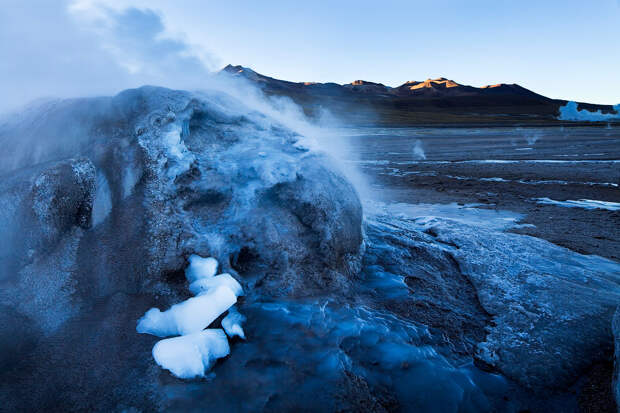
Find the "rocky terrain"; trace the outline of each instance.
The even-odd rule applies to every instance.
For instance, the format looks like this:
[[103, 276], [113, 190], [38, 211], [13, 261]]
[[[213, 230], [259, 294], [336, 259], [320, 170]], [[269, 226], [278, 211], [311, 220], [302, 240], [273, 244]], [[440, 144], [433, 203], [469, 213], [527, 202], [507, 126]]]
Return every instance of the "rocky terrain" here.
[[[618, 165], [620, 142], [617, 127], [573, 128], [412, 128], [408, 129], [370, 128], [343, 130], [349, 137], [353, 152], [360, 156], [351, 162], [361, 166], [372, 182], [371, 193], [375, 199], [394, 204], [392, 211], [416, 218], [451, 251], [461, 273], [473, 284], [479, 303], [491, 316], [494, 333], [488, 334], [477, 360], [496, 366], [507, 363], [502, 369], [506, 374], [530, 382], [542, 379], [539, 373], [553, 371], [547, 384], [557, 390], [571, 388], [577, 395], [578, 403], [584, 411], [615, 411], [610, 390], [613, 362], [613, 336], [610, 332], [609, 322], [618, 303], [618, 240], [620, 236], [620, 199]], [[570, 327], [594, 301], [578, 302], [592, 286], [594, 271], [610, 281], [608, 292], [613, 292], [607, 303], [588, 316], [583, 313], [583, 322], [593, 329], [580, 338], [579, 328]], [[571, 359], [585, 363], [581, 366], [549, 358], [542, 361], [536, 357], [549, 351], [560, 357], [567, 355], [551, 337], [555, 328], [571, 332], [571, 338], [559, 340], [574, 350], [581, 347], [586, 353]], [[506, 331], [497, 320], [501, 312], [513, 305], [500, 299], [503, 294], [510, 301], [517, 297], [517, 308], [504, 313], [512, 318]], [[570, 204], [565, 200], [603, 200], [597, 208], [586, 203]], [[601, 334], [589, 349], [572, 341], [591, 340], [595, 334]], [[462, 325], [466, 319], [471, 327], [457, 331], [477, 331], [471, 328], [472, 315], [463, 320], [449, 322], [453, 325]], [[493, 336], [509, 345], [496, 352]], [[514, 328], [523, 316], [529, 327]], [[422, 277], [424, 284], [418, 291], [428, 290], [427, 277]], [[595, 288], [597, 301], [606, 294]], [[515, 359], [532, 361], [530, 368]], [[564, 367], [552, 370], [551, 365], [557, 362]], [[556, 204], [540, 201], [546, 199], [559, 200]], [[525, 351], [515, 358], [508, 353]], [[547, 307], [555, 298], [562, 301]], [[424, 221], [433, 216], [432, 226]], [[571, 292], [581, 281], [585, 284]], [[534, 332], [541, 327], [546, 333]]]
[[[190, 254], [217, 257], [226, 272], [246, 275], [243, 283], [270, 296], [306, 296], [316, 291], [343, 290], [359, 271], [362, 249], [361, 206], [353, 187], [329, 164], [330, 160], [303, 147], [298, 135], [223, 94], [203, 95], [146, 87], [108, 98], [50, 102], [2, 125], [0, 140], [12, 149], [3, 154], [2, 205], [2, 301], [3, 410], [40, 407], [108, 410], [137, 396], [140, 409], [154, 408], [148, 376], [136, 381], [132, 375], [148, 375], [135, 364], [150, 365], [148, 351], [139, 362], [130, 342], [144, 340], [135, 336], [136, 315], [149, 304], [165, 305], [183, 297], [177, 284], [184, 281], [183, 272]], [[124, 393], [108, 400], [111, 382]], [[94, 390], [103, 386], [107, 390], [97, 395]]]
[[[478, 138], [434, 130], [421, 137], [419, 131], [367, 130], [331, 131], [327, 139], [348, 139], [360, 159], [337, 159], [316, 148], [321, 131], [311, 127], [298, 128], [221, 92], [192, 93], [147, 86], [110, 97], [53, 101], [38, 104], [0, 124], [0, 143], [6, 149], [0, 157], [0, 225], [3, 235], [0, 252], [0, 346], [0, 411], [62, 410], [127, 411], [460, 411], [609, 411], [614, 409], [614, 351], [618, 353], [616, 308], [620, 302], [620, 265], [617, 261], [617, 132], [601, 129], [565, 140], [580, 154], [574, 161], [600, 162], [596, 166], [555, 170], [559, 163], [534, 162], [538, 169], [527, 171], [528, 162], [542, 159], [500, 146], [519, 136], [520, 131]], [[161, 341], [148, 333], [145, 313], [199, 297], [191, 274], [196, 257], [214, 257], [219, 274], [226, 273], [243, 287], [236, 306], [246, 319], [243, 338], [230, 336], [230, 348], [208, 374], [191, 379], [161, 368]], [[607, 202], [587, 232], [581, 231], [583, 209], [538, 203], [539, 198], [566, 201], [560, 195], [566, 186], [574, 197]], [[371, 183], [367, 189], [351, 184], [347, 164], [359, 164]], [[456, 172], [471, 179], [473, 187], [451, 186]], [[514, 179], [561, 180], [567, 184], [517, 183]], [[228, 330], [223, 312], [210, 325]], [[545, 224], [545, 210], [564, 218]], [[574, 220], [575, 237], [561, 235]], [[531, 147], [553, 139], [548, 136], [532, 140]], [[554, 191], [529, 192], [550, 185]], [[484, 156], [481, 146], [499, 156]]]

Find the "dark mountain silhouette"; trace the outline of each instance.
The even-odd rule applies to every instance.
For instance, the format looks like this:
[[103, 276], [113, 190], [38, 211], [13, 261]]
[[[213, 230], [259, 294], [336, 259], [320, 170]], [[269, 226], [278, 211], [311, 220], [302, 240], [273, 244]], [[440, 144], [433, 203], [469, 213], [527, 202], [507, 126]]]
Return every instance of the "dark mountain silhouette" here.
[[[397, 87], [390, 87], [383, 84], [362, 80], [356, 80], [347, 84], [286, 81], [263, 75], [243, 66], [227, 65], [220, 73], [239, 78], [243, 78], [260, 87], [268, 96], [287, 96], [303, 107], [307, 114], [312, 115], [321, 109], [328, 109], [343, 119], [360, 124], [390, 124], [399, 125], [437, 123], [455, 124], [466, 123], [538, 124], [557, 123], [558, 108], [566, 104], [565, 100], [551, 99], [527, 89], [517, 84], [498, 84], [479, 87], [464, 85], [443, 77], [421, 81], [408, 81]], [[579, 103], [580, 109], [611, 111], [613, 107], [606, 105]]]

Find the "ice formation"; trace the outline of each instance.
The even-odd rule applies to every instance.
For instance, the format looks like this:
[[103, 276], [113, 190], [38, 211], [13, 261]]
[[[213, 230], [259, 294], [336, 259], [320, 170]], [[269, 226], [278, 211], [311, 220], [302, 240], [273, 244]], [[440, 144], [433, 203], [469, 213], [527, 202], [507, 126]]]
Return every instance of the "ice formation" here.
[[173, 305], [170, 309], [163, 312], [156, 308], [150, 309], [139, 321], [137, 328], [138, 333], [147, 333], [162, 337], [181, 334], [180, 335], [198, 332], [207, 327], [237, 301], [237, 297], [233, 291], [226, 285], [221, 285], [199, 296], [190, 298], [181, 303]]
[[190, 283], [201, 279], [213, 277], [216, 273], [218, 264], [216, 259], [211, 257], [203, 258], [197, 255], [191, 255], [189, 258], [190, 265], [188, 267], [185, 272], [186, 277]]
[[[146, 333], [161, 337], [181, 335], [177, 337], [161, 340], [154, 345], [152, 352], [153, 356], [158, 365], [168, 370], [177, 377], [185, 379], [204, 376], [216, 359], [227, 356], [230, 350], [227, 338], [237, 336], [246, 339], [241, 325], [246, 319], [233, 306], [237, 301], [237, 297], [243, 295], [243, 289], [239, 282], [227, 273], [216, 275], [218, 264], [215, 258], [205, 258], [192, 254], [189, 258], [190, 264], [186, 270], [186, 278], [191, 282], [189, 289], [196, 296], [174, 305], [163, 313], [157, 308], [150, 308], [138, 322], [136, 329], [138, 333]], [[222, 321], [222, 326], [226, 332], [220, 329], [205, 329], [227, 310], [228, 314]]]
[[96, 180], [96, 192], [93, 204], [92, 217], [92, 224], [95, 226], [104, 221], [112, 209], [112, 202], [110, 186], [105, 176], [102, 172], [98, 172]]
[[208, 329], [197, 333], [162, 340], [156, 343], [152, 350], [152, 354], [157, 364], [163, 368], [168, 370], [177, 377], [187, 379], [204, 376], [206, 371], [208, 371], [216, 359], [227, 356], [230, 352], [228, 341], [226, 335], [221, 329]]
[[240, 338], [245, 339], [245, 334], [241, 325], [246, 321], [246, 317], [239, 313], [237, 309], [234, 306], [229, 309], [228, 314], [222, 321], [222, 325], [227, 335], [231, 338], [235, 336], [239, 336]]
[[[167, 153], [167, 158], [170, 165], [168, 172], [168, 176], [173, 179], [189, 170], [191, 163], [195, 160], [195, 156], [190, 152], [188, 150], [181, 138], [181, 128], [177, 123], [172, 123], [169, 128], [169, 129], [163, 136], [163, 143]], [[167, 116], [171, 120], [175, 120], [175, 114], [171, 111]]]
[[547, 197], [542, 198], [537, 198], [533, 199], [540, 204], [555, 205], [564, 207], [577, 208], [581, 208], [590, 210], [597, 209], [602, 209], [612, 211], [620, 210], [620, 203], [605, 201], [584, 199], [576, 200], [572, 200], [560, 201], [551, 199]]
[[228, 273], [224, 273], [213, 277], [200, 279], [190, 284], [189, 289], [192, 294], [197, 295], [201, 295], [207, 293], [213, 289], [223, 285], [231, 289], [237, 297], [241, 296], [244, 294], [242, 286]]

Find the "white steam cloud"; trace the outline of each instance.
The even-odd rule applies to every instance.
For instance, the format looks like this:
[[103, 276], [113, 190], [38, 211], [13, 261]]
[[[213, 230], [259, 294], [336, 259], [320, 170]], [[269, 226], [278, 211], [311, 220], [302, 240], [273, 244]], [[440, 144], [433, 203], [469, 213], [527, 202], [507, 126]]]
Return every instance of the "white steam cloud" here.
[[535, 144], [537, 141], [541, 139], [542, 133], [539, 131], [534, 131], [534, 132], [526, 136], [526, 140], [527, 144], [531, 146]]
[[415, 141], [412, 153], [413, 155], [413, 159], [418, 160], [425, 160], [426, 158], [425, 152], [422, 145], [422, 143], [419, 139]]
[[205, 88], [212, 70], [218, 66], [218, 62], [208, 52], [168, 33], [161, 15], [152, 10], [134, 8], [114, 9], [99, 4], [65, 0], [56, 1], [38, 0], [6, 0], [0, 9], [0, 66], [0, 89], [4, 93], [0, 105], [0, 112], [15, 109], [37, 98], [112, 95], [122, 90], [147, 84], [185, 89]]
[[[165, 16], [147, 7], [133, 7], [137, 2], [105, 2], [97, 0], [61, 0], [54, 2], [43, 0], [8, 0], [0, 10], [0, 38], [9, 40], [0, 43], [0, 89], [4, 93], [0, 104], [0, 113], [14, 110], [38, 98], [58, 98], [112, 95], [129, 88], [139, 87], [146, 84], [193, 91], [210, 89], [222, 91], [240, 100], [249, 108], [263, 113], [305, 138], [300, 143], [310, 149], [323, 151], [335, 158], [350, 159], [351, 154], [343, 139], [338, 139], [336, 127], [342, 126], [327, 112], [310, 123], [302, 109], [287, 98], [266, 98], [256, 85], [244, 79], [214, 72], [223, 65], [203, 47], [189, 43], [182, 33], [172, 33], [165, 23]], [[358, 172], [343, 162], [336, 162], [336, 166], [354, 183], [360, 193], [366, 192], [364, 180]]]
[[603, 121], [620, 120], [620, 104], [618, 104], [613, 107], [616, 112], [615, 114], [611, 113], [605, 114], [598, 110], [595, 113], [584, 109], [579, 111], [577, 103], [573, 101], [569, 101], [566, 105], [559, 108], [560, 114], [558, 118], [559, 120], [578, 121]]

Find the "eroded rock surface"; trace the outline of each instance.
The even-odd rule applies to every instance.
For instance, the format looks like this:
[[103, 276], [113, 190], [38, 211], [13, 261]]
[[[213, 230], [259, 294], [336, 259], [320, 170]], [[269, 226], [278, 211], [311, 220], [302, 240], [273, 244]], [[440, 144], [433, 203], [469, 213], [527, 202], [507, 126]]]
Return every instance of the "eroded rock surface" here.
[[613, 314], [620, 300], [620, 264], [602, 257], [581, 255], [543, 240], [482, 225], [474, 226], [457, 220], [438, 218], [403, 219], [379, 215], [375, 219], [383, 230], [371, 226], [369, 233], [375, 241], [368, 249], [383, 271], [403, 276], [409, 290], [408, 295], [399, 297], [401, 308], [393, 307], [393, 311], [439, 329], [456, 349], [470, 349], [485, 368], [494, 368], [525, 387], [539, 391], [568, 388], [595, 363], [606, 359], [612, 350], [613, 338], [610, 326]]
[[[76, 284], [77, 259], [79, 244], [90, 225], [95, 186], [95, 169], [92, 163], [86, 159], [71, 159], [66, 161], [52, 162], [20, 170], [13, 175], [4, 177], [0, 184], [0, 229], [2, 236], [0, 243], [0, 303], [11, 309], [3, 324], [2, 335], [14, 339], [27, 330], [26, 336], [49, 335], [79, 310], [80, 302], [72, 299]], [[13, 353], [7, 350], [0, 353], [9, 362]]]

